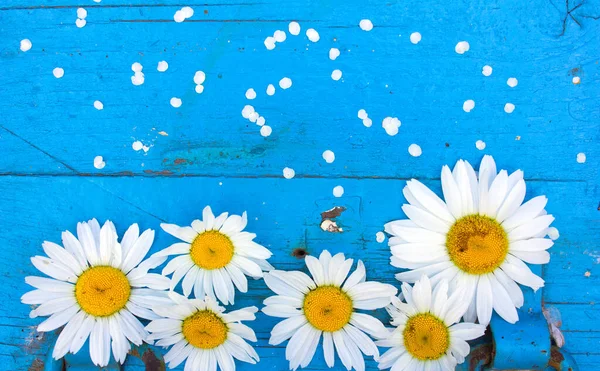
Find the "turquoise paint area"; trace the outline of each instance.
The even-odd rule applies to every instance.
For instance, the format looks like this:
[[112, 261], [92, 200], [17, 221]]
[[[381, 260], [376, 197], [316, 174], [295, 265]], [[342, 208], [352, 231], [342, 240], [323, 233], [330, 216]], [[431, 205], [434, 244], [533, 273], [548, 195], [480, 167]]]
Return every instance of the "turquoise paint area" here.
[[[185, 3], [173, 0], [151, 1], [6, 0], [0, 3], [0, 188], [0, 268], [4, 290], [0, 316], [0, 369], [21, 371], [42, 368], [57, 334], [38, 334], [34, 329], [41, 319], [31, 319], [19, 298], [28, 288], [22, 278], [37, 273], [28, 258], [41, 253], [44, 239], [60, 243], [60, 233], [89, 218], [112, 219], [121, 233], [133, 222], [158, 231], [160, 222], [190, 223], [208, 203], [217, 212], [249, 213], [249, 230], [258, 234], [257, 240], [275, 252], [271, 263], [282, 269], [304, 269], [303, 261], [291, 255], [298, 246], [315, 255], [325, 248], [365, 262], [368, 278], [396, 284], [387, 243], [377, 243], [374, 236], [390, 220], [404, 218], [402, 189], [407, 179], [416, 177], [438, 192], [441, 166], [463, 158], [477, 165], [484, 153], [494, 155], [499, 168], [525, 170], [528, 198], [543, 194], [549, 196], [548, 212], [554, 214], [561, 236], [551, 251], [552, 261], [542, 271], [547, 286], [535, 296], [528, 290], [527, 309], [539, 310], [540, 301], [561, 311], [567, 347], [582, 370], [598, 370], [600, 337], [600, 294], [599, 146], [600, 90], [600, 8], [597, 3], [497, 1], [487, 2], [272, 1]], [[257, 348], [263, 362], [256, 366], [238, 364], [240, 370], [287, 370], [283, 346], [271, 347], [266, 341], [276, 320], [260, 314], [252, 325], [259, 337]], [[262, 42], [277, 29], [286, 30], [290, 20], [300, 21], [302, 36], [291, 36], [268, 52]], [[337, 205], [348, 209], [336, 220], [345, 232], [330, 233], [320, 230], [321, 213]], [[269, 138], [260, 136], [259, 127], [240, 116], [245, 104], [252, 104], [274, 130]], [[236, 306], [259, 305], [269, 292], [262, 281], [255, 281], [249, 294], [237, 296]], [[398, 135], [390, 138], [380, 126], [385, 116], [397, 117], [403, 122]], [[193, 6], [196, 15], [180, 24], [172, 21], [175, 11], [185, 5]], [[131, 66], [135, 61], [144, 65], [145, 84], [133, 87]], [[204, 94], [194, 93], [193, 75], [198, 69], [207, 72]], [[175, 240], [161, 231], [151, 251], [163, 249]], [[77, 7], [87, 8], [87, 25], [79, 30], [75, 25]], [[366, 109], [374, 125], [367, 129], [356, 116], [359, 109]], [[311, 44], [303, 34], [310, 27], [317, 29], [322, 40]], [[453, 51], [457, 41], [468, 40], [471, 49], [462, 56]], [[410, 157], [407, 148], [415, 142], [424, 150], [421, 158]], [[361, 18], [371, 19], [375, 29], [366, 33], [357, 26]], [[276, 85], [284, 75], [293, 79], [293, 87], [283, 91]], [[327, 148], [335, 152], [336, 162], [327, 165], [321, 156]], [[320, 350], [308, 370], [325, 369]], [[34, 47], [24, 54], [18, 47], [23, 38], [31, 39]], [[147, 153], [131, 149], [136, 139], [151, 147]], [[296, 177], [287, 181], [281, 174], [285, 166], [295, 169]], [[466, 99], [474, 99], [476, 106], [469, 114], [461, 108]], [[259, 97], [249, 102], [243, 95], [248, 88], [255, 88]], [[408, 40], [411, 32], [420, 32], [423, 40], [415, 46]], [[95, 170], [93, 158], [102, 155], [107, 167]], [[327, 56], [330, 48], [339, 48], [342, 54], [333, 62]], [[155, 68], [160, 60], [169, 62], [169, 70], [160, 74]], [[176, 110], [169, 103], [170, 97], [181, 97], [183, 105]], [[130, 369], [143, 369], [140, 359], [130, 358]], [[343, 70], [342, 81], [331, 80], [333, 69]], [[346, 190], [340, 199], [331, 194], [338, 184]], [[66, 70], [61, 80], [51, 74], [56, 66]], [[270, 82], [278, 89], [271, 98], [264, 93]], [[484, 64], [494, 67], [490, 77], [480, 74]], [[503, 111], [507, 101], [517, 106], [511, 115]], [[587, 154], [587, 163], [576, 163], [579, 151]], [[515, 76], [520, 83], [512, 89], [505, 82]], [[487, 142], [484, 152], [475, 148], [477, 139]], [[92, 107], [95, 99], [104, 103], [102, 112]], [[343, 369], [338, 358], [335, 370]]]

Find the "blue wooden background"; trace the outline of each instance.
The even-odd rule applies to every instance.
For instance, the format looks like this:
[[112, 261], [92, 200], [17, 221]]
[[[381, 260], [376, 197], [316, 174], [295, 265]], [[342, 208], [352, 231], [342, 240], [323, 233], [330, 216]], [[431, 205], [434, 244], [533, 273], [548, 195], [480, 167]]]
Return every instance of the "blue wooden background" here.
[[[120, 233], [131, 223], [158, 230], [160, 222], [190, 223], [208, 203], [217, 212], [249, 213], [249, 230], [258, 234], [257, 240], [275, 252], [271, 262], [280, 269], [301, 269], [304, 263], [291, 254], [299, 246], [316, 255], [325, 248], [365, 260], [368, 277], [395, 284], [387, 244], [376, 242], [375, 235], [387, 221], [403, 218], [401, 188], [413, 176], [439, 191], [440, 166], [464, 158], [477, 165], [483, 154], [493, 154], [500, 168], [525, 170], [529, 197], [546, 193], [561, 236], [551, 251], [552, 262], [544, 268], [544, 302], [561, 310], [567, 345], [583, 370], [595, 370], [600, 359], [600, 274], [598, 162], [600, 109], [600, 5], [598, 1], [414, 1], [326, 1], [226, 0], [186, 3], [176, 0], [102, 0], [3, 0], [0, 4], [0, 270], [3, 292], [0, 316], [0, 366], [7, 370], [40, 370], [56, 335], [35, 332], [40, 319], [28, 319], [29, 308], [18, 300], [27, 289], [23, 276], [37, 274], [28, 257], [41, 253], [42, 240], [60, 241], [60, 232], [92, 217], [115, 220]], [[260, 337], [257, 347], [263, 361], [257, 366], [241, 366], [242, 370], [285, 370], [284, 347], [269, 347], [266, 340], [275, 320], [260, 314], [253, 326]], [[270, 52], [263, 40], [295, 19], [302, 25], [301, 36], [290, 36]], [[345, 232], [331, 233], [320, 230], [321, 214], [335, 205], [348, 208], [337, 220]], [[259, 127], [240, 116], [244, 104], [252, 104], [274, 130], [268, 139], [259, 135]], [[236, 305], [258, 305], [269, 293], [262, 281], [256, 281], [247, 295], [236, 295]], [[390, 138], [381, 127], [382, 118], [395, 115], [403, 122], [398, 135]], [[130, 80], [134, 61], [144, 65], [145, 83], [135, 87]], [[186, 5], [194, 7], [195, 15], [181, 24], [172, 21], [175, 11]], [[207, 72], [204, 94], [196, 94], [192, 78], [197, 69]], [[81, 6], [88, 10], [86, 27], [76, 28], [76, 9]], [[152, 251], [166, 247], [174, 239], [160, 231]], [[457, 41], [468, 40], [471, 50], [461, 56], [453, 51]], [[310, 43], [303, 32], [311, 26], [320, 33], [321, 41]], [[356, 116], [363, 107], [374, 121], [369, 129]], [[406, 149], [412, 142], [422, 146], [422, 157], [411, 157]], [[369, 33], [357, 27], [360, 19], [370, 18], [375, 26]], [[276, 84], [284, 75], [294, 80], [291, 89], [281, 90]], [[336, 161], [329, 165], [320, 157], [327, 148], [335, 152]], [[25, 53], [18, 49], [21, 39], [30, 38], [34, 47]], [[135, 139], [151, 146], [147, 153], [131, 149]], [[471, 98], [477, 104], [470, 113], [463, 112], [462, 103]], [[332, 46], [341, 49], [341, 56], [333, 62], [327, 55]], [[415, 46], [408, 40], [411, 32], [420, 32], [423, 40]], [[283, 179], [283, 167], [295, 168], [295, 179]], [[102, 155], [107, 167], [95, 170], [93, 158]], [[249, 103], [243, 93], [253, 87], [259, 96]], [[312, 370], [323, 369], [322, 352], [318, 352]], [[343, 80], [333, 81], [329, 75], [335, 69], [343, 70]], [[64, 77], [56, 80], [51, 71], [57, 66], [65, 69]], [[485, 64], [493, 66], [493, 75], [485, 78], [480, 71]], [[278, 87], [275, 96], [267, 96], [264, 92], [270, 82]], [[164, 74], [155, 69], [161, 59], [170, 63]], [[184, 103], [176, 110], [168, 102], [174, 95]], [[338, 184], [346, 190], [340, 199], [331, 194]], [[511, 115], [503, 111], [507, 101], [517, 106]], [[474, 147], [480, 138], [488, 144], [483, 152]], [[505, 82], [516, 76], [519, 85], [511, 89]], [[579, 164], [575, 157], [586, 152], [587, 162]], [[97, 99], [105, 105], [101, 112], [92, 106]]]

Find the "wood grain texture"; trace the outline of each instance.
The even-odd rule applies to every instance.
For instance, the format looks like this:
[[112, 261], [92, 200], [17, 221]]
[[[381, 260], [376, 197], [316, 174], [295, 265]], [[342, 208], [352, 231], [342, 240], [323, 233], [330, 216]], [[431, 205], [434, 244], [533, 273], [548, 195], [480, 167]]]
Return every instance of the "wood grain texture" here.
[[[462, 2], [372, 1], [219, 1], [206, 4], [164, 0], [157, 4], [147, 1], [6, 0], [0, 3], [0, 208], [0, 268], [6, 293], [0, 311], [0, 368], [21, 371], [43, 362], [56, 334], [39, 335], [19, 297], [28, 290], [22, 277], [36, 273], [28, 258], [41, 252], [42, 240], [59, 241], [60, 232], [87, 218], [112, 219], [120, 232], [136, 221], [144, 228], [158, 229], [159, 222], [190, 223], [208, 203], [217, 211], [249, 212], [249, 230], [258, 234], [258, 240], [274, 251], [273, 264], [282, 269], [303, 269], [303, 262], [290, 254], [299, 246], [316, 255], [324, 248], [364, 260], [370, 278], [395, 284], [387, 245], [375, 242], [375, 235], [387, 221], [404, 217], [400, 207], [405, 201], [401, 193], [405, 180], [415, 176], [438, 192], [441, 166], [463, 158], [477, 164], [484, 153], [493, 154], [500, 168], [525, 170], [529, 197], [545, 193], [561, 236], [551, 251], [552, 262], [544, 268], [544, 302], [561, 310], [567, 346], [584, 370], [595, 370], [600, 359], [598, 315], [600, 265], [599, 170], [600, 68], [600, 6], [594, 1], [574, 2], [466, 1]], [[283, 348], [267, 346], [268, 333], [276, 321], [261, 314], [253, 325], [259, 336], [260, 366], [239, 369], [284, 370]], [[290, 20], [300, 20], [302, 36], [291, 36], [272, 51], [266, 50], [262, 42], [277, 29], [286, 30]], [[344, 233], [324, 233], [320, 228], [320, 213], [336, 205], [348, 208], [338, 220]], [[252, 104], [274, 129], [270, 138], [260, 136], [259, 127], [241, 117], [243, 105]], [[236, 305], [258, 305], [269, 293], [262, 281], [256, 281], [250, 295], [239, 295]], [[398, 135], [390, 138], [381, 127], [382, 118], [395, 115], [403, 122]], [[143, 63], [146, 83], [133, 87], [130, 79], [132, 62]], [[186, 4], [195, 8], [195, 16], [179, 25], [172, 21], [174, 12]], [[198, 70], [207, 72], [204, 94], [194, 93], [193, 74]], [[80, 30], [74, 25], [78, 6], [88, 9], [87, 25]], [[411, 142], [421, 145], [424, 155], [413, 159], [406, 149]], [[366, 129], [356, 115], [364, 107], [374, 122]], [[303, 34], [311, 26], [322, 36], [318, 43], [310, 43]], [[468, 40], [472, 49], [462, 56], [453, 51], [460, 40]], [[173, 240], [159, 232], [153, 251], [166, 247]], [[360, 31], [358, 21], [369, 17], [376, 27], [370, 32]], [[284, 92], [276, 84], [284, 75], [293, 79], [293, 86]], [[329, 165], [320, 157], [326, 148], [336, 152], [336, 161]], [[297, 177], [288, 181], [281, 176], [284, 166], [294, 167]], [[147, 153], [130, 148], [135, 139], [152, 146]], [[99, 171], [92, 166], [95, 155], [103, 155], [107, 167]], [[418, 30], [424, 37], [417, 46], [409, 43], [409, 34]], [[476, 109], [466, 114], [461, 107], [466, 99], [475, 99]], [[18, 47], [23, 38], [33, 41], [33, 48], [24, 54]], [[333, 198], [331, 191], [337, 184], [346, 188], [343, 198]], [[330, 47], [340, 48], [341, 56], [334, 62], [327, 57]], [[336, 67], [343, 71], [342, 81], [333, 81], [329, 76]], [[252, 86], [259, 96], [248, 102], [243, 93]], [[165, 74], [155, 71], [159, 60], [170, 63]], [[51, 75], [55, 66], [66, 70], [62, 80]], [[178, 110], [168, 102], [175, 95], [184, 101]], [[486, 63], [495, 69], [489, 78], [480, 73]], [[588, 154], [585, 165], [575, 162], [579, 151]], [[264, 92], [270, 82], [278, 87], [271, 98]], [[479, 138], [488, 144], [483, 153], [474, 147]], [[309, 369], [323, 370], [322, 354], [318, 359]], [[516, 105], [511, 115], [502, 110], [507, 101]], [[509, 76], [520, 80], [516, 88], [506, 86]], [[95, 99], [104, 102], [104, 111], [93, 109]], [[574, 76], [582, 78], [579, 85], [571, 83]]]

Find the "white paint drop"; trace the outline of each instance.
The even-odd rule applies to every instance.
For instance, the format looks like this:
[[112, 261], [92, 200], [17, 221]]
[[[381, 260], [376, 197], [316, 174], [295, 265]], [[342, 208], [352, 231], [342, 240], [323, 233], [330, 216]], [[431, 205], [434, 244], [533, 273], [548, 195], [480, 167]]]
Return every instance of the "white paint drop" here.
[[96, 156], [93, 161], [94, 167], [97, 169], [102, 169], [105, 167], [105, 163], [102, 156]]
[[340, 53], [339, 49], [335, 48], [331, 48], [329, 52], [329, 56], [330, 60], [336, 60]]
[[85, 19], [87, 17], [87, 13], [86, 9], [82, 8], [78, 8], [77, 11], [77, 17], [81, 19]]
[[372, 125], [372, 121], [371, 119], [367, 117], [368, 118], [363, 119], [363, 125], [366, 127], [371, 127]]
[[142, 149], [143, 147], [143, 143], [140, 141], [134, 141], [132, 144], [132, 149], [136, 151], [138, 151]]
[[584, 153], [578, 153], [576, 158], [578, 163], [582, 164], [586, 162], [586, 154]]
[[376, 241], [379, 243], [381, 243], [385, 241], [385, 234], [381, 231], [380, 231], [376, 233]]
[[373, 29], [373, 25], [371, 21], [368, 19], [362, 19], [359, 23], [359, 27], [364, 31], [370, 31]]
[[315, 29], [311, 28], [306, 31], [306, 35], [311, 42], [317, 42], [321, 39], [320, 38], [319, 34]]
[[273, 84], [269, 84], [267, 87], [266, 92], [267, 95], [271, 96], [275, 94], [275, 88]]
[[291, 168], [287, 167], [286, 166], [283, 170], [283, 174], [284, 178], [288, 179], [292, 179], [295, 175], [295, 170]]
[[512, 88], [516, 87], [518, 84], [518, 80], [516, 78], [512, 77], [507, 80], [507, 85]]
[[285, 32], [281, 30], [276, 30], [273, 36], [276, 42], [283, 42], [286, 40], [286, 36], [287, 37]]
[[481, 140], [477, 140], [475, 145], [478, 150], [484, 150], [486, 148], [486, 144], [485, 142]]
[[272, 132], [272, 128], [270, 126], [266, 125], [265, 125], [260, 128], [260, 133], [263, 137], [267, 137], [270, 136]]
[[196, 85], [195, 89], [196, 93], [201, 94], [202, 94], [204, 90], [204, 86], [202, 85]]
[[82, 28], [86, 25], [87, 21], [83, 19], [77, 19], [75, 23], [78, 28]]
[[337, 81], [341, 79], [342, 75], [342, 71], [338, 69], [337, 69], [333, 71], [332, 70], [331, 78], [335, 81]]
[[194, 11], [192, 7], [186, 6], [181, 9], [181, 11], [186, 19], [191, 17], [194, 15]]
[[145, 145], [142, 147], [142, 150], [146, 153], [149, 151], [150, 147]]
[[176, 97], [172, 97], [170, 100], [170, 104], [175, 108], [177, 108], [181, 107], [182, 103], [182, 101], [181, 99]]
[[132, 64], [131, 68], [133, 72], [141, 72], [143, 70], [143, 66], [138, 62], [136, 62]]
[[475, 102], [472, 100], [466, 100], [463, 104], [463, 110], [466, 112], [470, 112], [475, 106]]
[[58, 67], [53, 69], [53, 74], [55, 78], [62, 78], [64, 76], [64, 72], [63, 68]]
[[455, 52], [459, 54], [463, 54], [468, 51], [469, 51], [470, 47], [469, 43], [466, 41], [461, 41], [457, 43], [455, 47]]
[[361, 109], [359, 110], [357, 115], [359, 119], [363, 119], [363, 120], [367, 118], [368, 116], [368, 115], [365, 109]]
[[581, 80], [579, 76], [575, 76], [574, 78], [573, 76], [572, 83], [575, 84], [580, 84]]
[[506, 103], [504, 107], [504, 111], [509, 114], [513, 112], [515, 108], [515, 105], [511, 103]]
[[252, 100], [256, 98], [256, 91], [252, 88], [250, 88], [246, 91], [245, 96], [246, 98], [250, 100]]
[[263, 126], [264, 125], [266, 121], [264, 117], [262, 116], [260, 116], [257, 118], [256, 125], [261, 126]]
[[242, 116], [247, 119], [249, 119], [250, 115], [255, 112], [255, 110], [253, 106], [249, 105], [245, 105], [242, 111]]
[[342, 186], [338, 185], [333, 188], [333, 194], [334, 196], [339, 198], [340, 197], [344, 194], [344, 188]]
[[145, 80], [144, 74], [141, 72], [135, 72], [134, 76], [131, 77], [132, 84], [138, 86], [143, 84]]
[[259, 117], [260, 117], [258, 112], [253, 112], [249, 115], [248, 119], [250, 122], [255, 123], [257, 122]]
[[181, 10], [177, 10], [174, 15], [174, 17], [173, 17], [175, 22], [180, 23], [184, 21], [185, 20], [185, 16], [183, 12]]
[[491, 75], [493, 70], [491, 66], [487, 65], [485, 65], [482, 69], [482, 74], [487, 77]]
[[274, 37], [270, 36], [264, 40], [264, 44], [267, 49], [269, 50], [273, 50], [275, 47], [276, 46], [275, 43], [276, 42]]
[[279, 81], [279, 84], [280, 88], [285, 89], [283, 90], [290, 88], [292, 85], [292, 80], [286, 76]]
[[32, 42], [28, 39], [22, 39], [20, 43], [20, 50], [24, 52], [26, 52], [30, 50], [32, 46]]
[[417, 44], [421, 41], [422, 37], [420, 33], [419, 32], [415, 32], [410, 35], [410, 39], [411, 43], [416, 44]]
[[558, 229], [554, 227], [549, 227], [546, 232], [548, 237], [552, 240], [557, 240], [560, 236]]
[[199, 85], [203, 84], [205, 82], [206, 76], [204, 72], [202, 71], [196, 71], [196, 72], [193, 79], [194, 83], [198, 84]]
[[335, 159], [335, 155], [334, 152], [330, 150], [327, 150], [323, 152], [322, 156], [324, 160], [328, 163], [333, 163]]
[[410, 155], [414, 157], [417, 157], [421, 156], [422, 152], [422, 150], [420, 146], [416, 144], [412, 144], [408, 147], [408, 151]]
[[298, 22], [293, 21], [289, 23], [288, 29], [290, 33], [291, 34], [295, 36], [299, 35], [301, 28]]
[[102, 110], [104, 107], [102, 102], [98, 100], [96, 100], [95, 102], [94, 100], [93, 106], [98, 110]]
[[167, 71], [168, 67], [168, 63], [165, 61], [159, 61], [157, 66], [157, 70], [160, 72], [164, 72]]
[[399, 127], [401, 126], [401, 122], [398, 118], [394, 117], [385, 117], [382, 122], [382, 126], [385, 130], [387, 134], [391, 136], [395, 136], [399, 131]]

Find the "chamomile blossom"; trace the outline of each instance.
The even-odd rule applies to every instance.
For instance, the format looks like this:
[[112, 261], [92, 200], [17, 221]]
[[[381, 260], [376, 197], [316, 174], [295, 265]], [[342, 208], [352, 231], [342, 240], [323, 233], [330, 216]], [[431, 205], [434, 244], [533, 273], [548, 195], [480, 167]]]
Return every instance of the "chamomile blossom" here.
[[203, 221], [195, 220], [191, 223], [191, 227], [182, 227], [172, 224], [161, 224], [162, 230], [184, 241], [174, 244], [156, 254], [160, 256], [179, 255], [168, 263], [162, 271], [163, 275], [173, 274], [171, 284], [171, 290], [183, 279], [182, 284], [183, 294], [188, 297], [193, 290], [196, 299], [208, 296], [225, 304], [233, 304], [235, 294], [234, 285], [241, 292], [247, 292], [247, 275], [256, 279], [263, 277], [263, 272], [274, 268], [265, 260], [271, 257], [272, 253], [266, 248], [253, 241], [255, 234], [243, 231], [247, 224], [247, 217], [245, 212], [241, 215], [230, 215], [226, 212], [215, 217], [210, 207], [206, 206], [203, 211]]
[[89, 337], [90, 358], [97, 366], [107, 366], [110, 360], [111, 349], [116, 362], [123, 363], [131, 347], [130, 342], [136, 345], [142, 344], [148, 334], [137, 317], [148, 319], [158, 318], [150, 309], [154, 305], [164, 304], [168, 299], [164, 290], [169, 288], [169, 279], [160, 275], [147, 272], [164, 262], [167, 258], [154, 256], [143, 261], [151, 246], [154, 238], [154, 231], [149, 229], [140, 234], [138, 224], [132, 224], [119, 242], [113, 222], [108, 221], [101, 227], [95, 219], [77, 224], [77, 238], [69, 230], [62, 233], [63, 247], [51, 242], [46, 241], [41, 245], [47, 256], [35, 256], [31, 260], [35, 267], [50, 278], [31, 276], [25, 278], [25, 282], [37, 289], [22, 295], [21, 302], [38, 306], [30, 312], [30, 317], [51, 316], [37, 327], [40, 332], [52, 331], [65, 325], [56, 342], [53, 352], [53, 359], [59, 359], [67, 353], [77, 353]]
[[428, 276], [434, 286], [442, 279], [448, 279], [451, 292], [464, 287], [465, 299], [470, 305], [464, 317], [466, 321], [489, 324], [493, 310], [508, 322], [515, 323], [518, 319], [516, 308], [522, 307], [524, 300], [522, 291], [517, 283], [536, 290], [544, 285], [543, 279], [533, 273], [525, 263], [544, 264], [549, 262], [550, 256], [546, 250], [553, 245], [552, 240], [544, 238], [548, 228], [554, 219], [544, 211], [547, 201], [546, 196], [538, 196], [523, 204], [526, 188], [522, 170], [518, 170], [509, 175], [506, 170], [497, 171], [495, 162], [491, 156], [484, 156], [478, 175], [467, 161], [459, 160], [452, 172], [448, 166], [443, 166], [441, 179], [444, 201], [418, 180], [409, 180], [403, 191], [406, 198], [410, 204], [401, 207], [410, 220], [393, 221], [385, 225], [385, 230], [393, 236], [388, 240], [392, 252], [391, 265], [411, 270], [395, 275], [399, 281], [414, 282], [424, 274]]
[[386, 339], [378, 341], [377, 345], [391, 348], [380, 357], [378, 369], [387, 369], [391, 367], [393, 371], [419, 371], [430, 370], [449, 371], [454, 370], [456, 365], [464, 362], [465, 358], [470, 353], [470, 345], [466, 342], [484, 335], [485, 325], [465, 322], [457, 323], [470, 303], [463, 301], [463, 290], [457, 290], [448, 297], [448, 282], [444, 279], [432, 290], [431, 284], [427, 276], [423, 276], [413, 287], [403, 282], [401, 297], [394, 297], [391, 305], [386, 308], [391, 317], [391, 324], [396, 327]]
[[311, 256], [306, 256], [306, 264], [313, 278], [300, 271], [284, 271], [274, 270], [265, 274], [265, 282], [269, 288], [277, 294], [266, 299], [262, 311], [269, 316], [285, 318], [272, 329], [269, 344], [276, 345], [290, 339], [286, 347], [286, 358], [290, 363], [290, 370], [308, 366], [322, 337], [325, 362], [330, 367], [334, 366], [334, 348], [346, 369], [365, 370], [364, 354], [377, 359], [379, 355], [377, 347], [368, 334], [376, 338], [385, 338], [389, 332], [379, 320], [370, 315], [356, 312], [355, 309], [373, 310], [387, 306], [398, 290], [391, 285], [375, 282], [365, 282], [366, 277], [364, 264], [359, 260], [356, 270], [348, 276], [353, 263], [353, 259], [345, 259], [344, 254], [339, 253], [332, 257], [328, 251], [323, 251], [318, 259]]
[[186, 361], [184, 370], [216, 371], [218, 366], [221, 371], [235, 371], [235, 359], [254, 364], [259, 361], [259, 356], [252, 347], [246, 341], [257, 342], [256, 336], [253, 330], [240, 322], [254, 320], [258, 309], [254, 307], [248, 307], [226, 313], [224, 308], [219, 306], [215, 300], [207, 296], [204, 300], [198, 299], [190, 299], [170, 291], [169, 298], [173, 301], [168, 305], [156, 306], [152, 310], [162, 318], [153, 320], [146, 328], [150, 333], [148, 340], [157, 340], [156, 345], [166, 347], [173, 345], [170, 350], [165, 354], [164, 359], [170, 368], [174, 368]]

